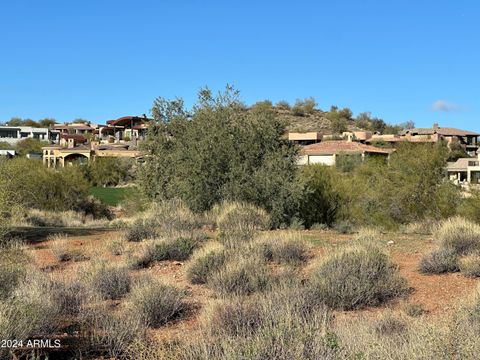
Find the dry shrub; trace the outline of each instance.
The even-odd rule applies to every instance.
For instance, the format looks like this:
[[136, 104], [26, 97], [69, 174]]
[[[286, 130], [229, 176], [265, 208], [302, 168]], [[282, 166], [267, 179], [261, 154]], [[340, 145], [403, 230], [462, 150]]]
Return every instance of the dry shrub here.
[[437, 230], [434, 234], [439, 244], [439, 249], [432, 252], [423, 257], [419, 265], [419, 271], [426, 273], [436, 273], [453, 272], [459, 270], [458, 259], [462, 256], [471, 254], [480, 251], [480, 226], [462, 218], [456, 217], [457, 218], [448, 219], [442, 222]]
[[374, 330], [378, 335], [382, 337], [386, 336], [399, 335], [405, 333], [407, 330], [407, 322], [403, 319], [398, 316], [392, 314], [387, 312], [387, 313], [374, 322], [373, 327], [374, 325]]
[[182, 236], [172, 239], [162, 240], [155, 242], [154, 255], [154, 260], [158, 261], [169, 260], [183, 261], [188, 259], [199, 244], [197, 240], [191, 237]]
[[354, 231], [354, 227], [353, 223], [349, 220], [338, 220], [334, 225], [334, 229], [338, 232], [342, 234], [352, 234]]
[[155, 261], [173, 260], [178, 261], [184, 261], [188, 259], [199, 244], [198, 241], [191, 237], [177, 237], [179, 238], [167, 239], [158, 239], [149, 241], [144, 244], [141, 254], [134, 262], [134, 268], [142, 268], [150, 266]]
[[0, 299], [8, 297], [20, 281], [24, 279], [27, 271], [26, 266], [28, 262], [28, 258], [21, 246], [14, 243], [9, 243], [0, 247]]
[[374, 245], [379, 243], [382, 238], [382, 236], [381, 232], [377, 229], [373, 228], [364, 227], [359, 229], [358, 233], [355, 235], [354, 239], [357, 243], [362, 244], [368, 245], [369, 244]]
[[266, 260], [284, 264], [298, 265], [306, 261], [307, 257], [307, 247], [304, 241], [296, 233], [276, 233], [272, 234], [267, 234], [258, 238], [252, 245], [255, 250], [259, 252]]
[[439, 225], [438, 221], [428, 219], [423, 221], [410, 223], [400, 227], [400, 232], [404, 234], [428, 235], [434, 234], [433, 233], [438, 230]]
[[179, 346], [178, 358], [189, 359], [285, 359], [335, 359], [338, 345], [335, 335], [328, 331], [330, 324], [330, 316], [328, 310], [321, 306], [311, 311], [304, 311], [304, 297], [302, 288], [288, 285], [264, 293], [260, 293], [247, 297], [241, 297], [230, 299], [217, 300], [207, 306], [201, 318], [201, 333], [190, 342], [184, 345]]
[[478, 253], [474, 253], [461, 258], [460, 259], [458, 263], [459, 263], [459, 268], [462, 274], [463, 274], [470, 277], [479, 277], [480, 275], [480, 254]]
[[179, 342], [175, 341], [156, 341], [152, 339], [144, 340], [137, 339], [130, 344], [125, 354], [125, 358], [129, 360], [174, 360], [182, 358]]
[[85, 215], [84, 213], [73, 211], [45, 211], [34, 209], [29, 209], [24, 219], [16, 219], [15, 224], [17, 225], [40, 227], [103, 227], [108, 226], [110, 222], [107, 218], [101, 219], [96, 219], [89, 215]]
[[423, 256], [420, 261], [418, 265], [418, 270], [423, 273], [428, 274], [439, 274], [449, 272], [455, 272], [459, 270], [457, 258], [457, 254], [451, 249], [438, 249], [440, 250], [435, 250], [430, 253]]
[[406, 304], [403, 310], [404, 310], [405, 314], [411, 317], [417, 317], [425, 314], [429, 312], [428, 311], [422, 304], [414, 304], [408, 303], [410, 304]]
[[343, 355], [338, 358], [387, 359], [477, 359], [480, 348], [480, 306], [477, 298], [472, 302], [461, 306], [451, 314], [445, 314], [441, 317], [429, 318], [414, 318], [400, 319], [401, 322], [405, 322], [405, 326], [390, 322], [386, 328], [387, 332], [396, 336], [387, 336], [383, 331], [379, 331], [378, 320], [371, 321], [363, 317], [344, 319], [336, 322], [333, 330], [338, 336]]
[[188, 309], [188, 305], [185, 299], [186, 295], [185, 292], [173, 286], [161, 283], [152, 279], [148, 279], [135, 286], [127, 299], [129, 312], [134, 316], [142, 320], [145, 325], [149, 327], [157, 328], [181, 316]]
[[141, 320], [133, 314], [125, 311], [113, 314], [104, 306], [86, 308], [82, 316], [83, 326], [87, 328], [90, 333], [90, 346], [92, 350], [97, 351], [101, 349], [105, 350], [108, 357], [117, 359], [121, 358], [125, 358], [127, 352], [130, 345], [136, 341], [145, 339], [146, 334], [146, 330]]
[[58, 326], [59, 307], [52, 295], [51, 288], [51, 283], [48, 278], [44, 277], [37, 273], [33, 272], [29, 272], [25, 278], [12, 293], [10, 297], [0, 302], [0, 339], [12, 339], [27, 340], [30, 336], [40, 335], [44, 336], [52, 333]]
[[314, 223], [310, 228], [310, 230], [323, 231], [328, 230], [328, 225], [324, 223]]
[[131, 242], [139, 242], [144, 240], [151, 239], [155, 238], [158, 234], [156, 228], [150, 224], [145, 224], [143, 221], [139, 220], [133, 223], [125, 232], [123, 237], [126, 241]]
[[373, 306], [378, 305], [390, 299], [405, 295], [408, 289], [405, 279], [400, 276], [398, 269], [390, 260], [386, 254], [376, 247], [372, 246], [356, 246], [341, 251], [329, 257], [318, 266], [313, 275], [312, 286], [318, 297], [327, 305], [336, 309], [351, 310], [366, 306]]
[[115, 256], [119, 256], [123, 255], [128, 248], [128, 243], [127, 239], [123, 238], [112, 239], [109, 245], [109, 250], [111, 254]]
[[106, 265], [105, 262], [99, 262], [94, 264], [87, 274], [88, 280], [93, 290], [105, 299], [119, 299], [125, 295], [130, 291], [131, 283], [131, 279], [127, 267], [111, 265]]
[[272, 280], [265, 263], [259, 256], [248, 256], [248, 254], [243, 255], [239, 254], [236, 258], [231, 258], [221, 267], [216, 271], [212, 273], [208, 280], [208, 285], [220, 294], [225, 295], [243, 295], [267, 289], [271, 284]]
[[53, 234], [48, 236], [47, 240], [51, 242], [51, 250], [55, 257], [59, 261], [66, 261], [71, 260], [71, 254], [68, 248], [68, 242], [69, 242], [67, 234]]
[[74, 316], [79, 314], [83, 306], [93, 299], [93, 295], [85, 284], [77, 279], [69, 280], [64, 278], [63, 281], [53, 281], [51, 288], [51, 294], [58, 307], [59, 314]]
[[180, 200], [176, 199], [172, 199], [153, 204], [145, 216], [148, 222], [161, 229], [162, 233], [169, 235], [179, 231], [190, 232], [201, 226], [201, 224], [197, 216]]
[[435, 233], [435, 235], [439, 243], [441, 248], [450, 249], [458, 255], [465, 255], [477, 250], [480, 250], [480, 225], [474, 223], [462, 218], [458, 217], [446, 220], [441, 224], [439, 228]]
[[210, 243], [194, 253], [192, 258], [188, 263], [186, 273], [189, 281], [194, 284], [203, 284], [207, 282], [212, 273], [216, 272], [225, 262], [226, 258], [226, 254], [223, 246], [217, 243]]
[[51, 250], [54, 255], [58, 261], [68, 261], [72, 260], [76, 262], [81, 261], [88, 260], [88, 257], [79, 249], [73, 249], [69, 247], [69, 240], [67, 234], [52, 234], [54, 235], [49, 235], [48, 240], [51, 241]]
[[241, 203], [225, 203], [215, 211], [219, 213], [216, 221], [219, 232], [219, 237], [226, 246], [231, 247], [241, 246], [243, 244], [253, 239], [257, 231], [269, 229], [270, 223], [270, 218], [267, 212], [262, 209], [249, 204]]

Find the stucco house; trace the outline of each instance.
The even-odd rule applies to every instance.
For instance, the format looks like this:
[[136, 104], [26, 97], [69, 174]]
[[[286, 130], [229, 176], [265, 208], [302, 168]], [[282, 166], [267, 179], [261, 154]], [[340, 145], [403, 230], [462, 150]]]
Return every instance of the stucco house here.
[[[81, 164], [102, 157], [125, 157], [139, 159], [143, 156], [143, 152], [137, 150], [129, 144], [124, 142], [118, 142], [101, 144], [95, 139], [99, 132], [100, 127], [82, 124], [72, 124], [68, 125], [58, 125], [54, 129], [59, 132], [60, 139], [58, 144], [43, 147], [43, 164], [49, 167], [63, 167], [75, 164]], [[122, 124], [122, 131], [126, 127]], [[131, 124], [136, 123], [132, 120]]]
[[289, 141], [298, 145], [308, 145], [320, 142], [323, 138], [323, 134], [319, 132], [289, 132], [288, 135], [288, 139]]
[[305, 146], [301, 150], [298, 162], [299, 165], [321, 164], [331, 166], [336, 165], [336, 160], [339, 155], [360, 155], [363, 160], [367, 156], [374, 155], [388, 157], [396, 150], [393, 149], [382, 148], [364, 144], [350, 140], [330, 140]]
[[50, 130], [47, 128], [42, 128], [19, 126], [0, 126], [0, 142], [6, 142], [12, 145], [18, 144], [17, 143], [28, 138], [37, 139], [43, 141], [50, 141]]
[[108, 120], [105, 125], [99, 125], [96, 134], [96, 139], [100, 144], [115, 143], [129, 143], [132, 145], [137, 145], [139, 141], [141, 141], [145, 139], [149, 123], [152, 119], [147, 118], [145, 114], [141, 116], [126, 116], [113, 120]]
[[470, 156], [475, 156], [479, 148], [479, 143], [478, 139], [480, 135], [478, 132], [471, 131], [454, 128], [447, 128], [441, 127], [437, 124], [434, 124], [432, 128], [417, 128], [405, 130], [400, 135], [410, 142], [437, 142], [443, 139], [449, 145], [454, 142], [458, 142]]
[[480, 154], [478, 154], [477, 158], [460, 158], [453, 162], [449, 162], [447, 166], [447, 170], [449, 179], [455, 183], [460, 185], [467, 184], [480, 184]]

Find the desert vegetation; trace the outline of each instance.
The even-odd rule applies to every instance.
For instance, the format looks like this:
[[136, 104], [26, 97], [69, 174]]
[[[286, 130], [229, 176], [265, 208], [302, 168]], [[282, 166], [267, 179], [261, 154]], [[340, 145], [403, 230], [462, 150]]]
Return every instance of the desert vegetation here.
[[[400, 146], [389, 162], [371, 157], [362, 162], [347, 158], [338, 168], [296, 165], [298, 148], [284, 140], [286, 125], [277, 111], [289, 111], [286, 103], [275, 106], [267, 100], [247, 109], [232, 88], [216, 96], [204, 88], [194, 109], [187, 111], [180, 100], [169, 101], [159, 98], [154, 102], [154, 122], [143, 148], [150, 153], [138, 171], [130, 164], [107, 161], [86, 167], [74, 166], [60, 170], [48, 169], [23, 160], [0, 161], [0, 339], [61, 339], [61, 347], [55, 351], [67, 358], [170, 359], [425, 359], [476, 358], [479, 323], [477, 285], [480, 251], [478, 192], [465, 193], [445, 180], [443, 169], [448, 156], [445, 144]], [[110, 208], [90, 197], [88, 187], [122, 184], [136, 179], [133, 193], [121, 204]], [[356, 120], [381, 128], [387, 125], [367, 115], [355, 120], [350, 110], [332, 107], [324, 116], [339, 132]], [[310, 118], [318, 111], [314, 99], [305, 99], [292, 106], [297, 117]], [[23, 357], [28, 350], [37, 356], [47, 355], [42, 350], [1, 348], [0, 358]]]

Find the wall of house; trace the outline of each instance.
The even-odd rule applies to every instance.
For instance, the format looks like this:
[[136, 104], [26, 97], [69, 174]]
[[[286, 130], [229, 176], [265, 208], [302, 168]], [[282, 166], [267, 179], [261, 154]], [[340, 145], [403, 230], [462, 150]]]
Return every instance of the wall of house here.
[[336, 155], [333, 154], [329, 155], [303, 155], [299, 156], [297, 161], [297, 165], [305, 165], [320, 164], [330, 166], [334, 166], [335, 164], [335, 156]]
[[43, 141], [49, 141], [49, 128], [18, 127], [10, 127], [6, 126], [4, 127], [0, 127], [0, 141], [9, 143], [13, 145], [27, 138], [32, 138], [37, 139]]

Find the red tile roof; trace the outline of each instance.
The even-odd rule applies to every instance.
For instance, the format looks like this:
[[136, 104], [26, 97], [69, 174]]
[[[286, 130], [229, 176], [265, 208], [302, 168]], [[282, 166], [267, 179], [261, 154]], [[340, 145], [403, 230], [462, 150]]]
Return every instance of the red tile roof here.
[[417, 128], [406, 130], [405, 129], [404, 134], [409, 133], [413, 135], [415, 134], [422, 135], [432, 135], [436, 133], [443, 136], [480, 136], [480, 134], [475, 132], [454, 128], [439, 127], [437, 128]]
[[395, 151], [395, 149], [391, 149], [381, 148], [352, 141], [340, 140], [333, 140], [331, 141], [323, 141], [319, 143], [309, 145], [304, 147], [301, 152], [307, 155], [324, 155], [344, 153], [368, 153], [389, 154]]
[[132, 121], [135, 122], [145, 123], [151, 120], [145, 117], [135, 116], [125, 116], [114, 120], [109, 120], [107, 121], [107, 125], [111, 125], [120, 126], [130, 124]]
[[78, 142], [82, 143], [87, 141], [87, 140], [83, 135], [77, 134], [63, 134], [62, 133], [61, 138], [66, 139], [73, 139], [77, 141]]

